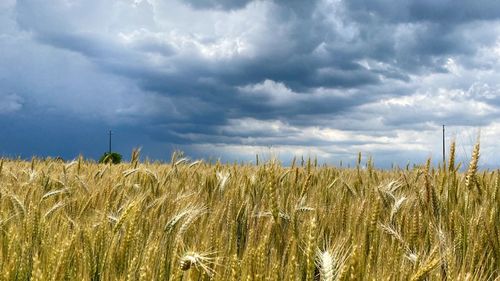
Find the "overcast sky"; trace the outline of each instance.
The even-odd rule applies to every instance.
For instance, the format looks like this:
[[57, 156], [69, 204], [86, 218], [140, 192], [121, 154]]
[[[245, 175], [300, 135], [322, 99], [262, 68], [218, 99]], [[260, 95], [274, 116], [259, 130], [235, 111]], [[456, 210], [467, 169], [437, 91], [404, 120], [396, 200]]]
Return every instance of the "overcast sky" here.
[[207, 157], [246, 161], [253, 160], [256, 153], [266, 156], [275, 155], [287, 162], [295, 155], [314, 156], [329, 164], [353, 161], [358, 151], [373, 156], [377, 165], [386, 167], [394, 163], [421, 162], [428, 157], [441, 159], [441, 124], [447, 124], [447, 141], [456, 138], [459, 159], [466, 161], [479, 129], [482, 148], [481, 163], [483, 167], [500, 167], [500, 0], [308, 0], [276, 0], [272, 1], [222, 0], [0, 0], [0, 154], [7, 156], [61, 156], [69, 160], [80, 154], [97, 159], [107, 148], [107, 130], [113, 129], [115, 149], [128, 158], [133, 147], [142, 147], [142, 155], [155, 159], [169, 159], [172, 150], [180, 149], [193, 158]]

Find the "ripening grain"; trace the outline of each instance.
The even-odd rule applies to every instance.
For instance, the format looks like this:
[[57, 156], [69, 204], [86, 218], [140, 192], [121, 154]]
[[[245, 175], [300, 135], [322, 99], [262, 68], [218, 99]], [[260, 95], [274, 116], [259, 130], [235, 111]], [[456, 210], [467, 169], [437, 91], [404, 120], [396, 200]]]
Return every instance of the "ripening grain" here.
[[477, 169], [479, 144], [466, 174], [457, 172], [453, 158], [449, 161], [451, 167], [433, 168], [430, 163], [410, 169], [374, 170], [371, 159], [364, 167], [361, 158], [356, 169], [318, 167], [310, 161], [301, 166], [283, 167], [274, 162], [257, 165], [229, 165], [191, 162], [173, 157], [172, 164], [140, 163], [136, 154], [131, 164], [105, 165], [79, 159], [70, 163], [34, 159], [31, 163], [17, 160], [0, 160], [0, 252], [1, 280], [326, 280], [498, 280], [500, 264], [500, 175], [498, 171], [484, 172]]

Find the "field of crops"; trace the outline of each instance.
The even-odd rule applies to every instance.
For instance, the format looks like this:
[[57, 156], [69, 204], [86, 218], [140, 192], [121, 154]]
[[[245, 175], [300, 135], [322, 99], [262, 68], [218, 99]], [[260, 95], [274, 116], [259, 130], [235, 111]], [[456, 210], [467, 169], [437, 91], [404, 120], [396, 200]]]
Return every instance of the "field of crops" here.
[[371, 161], [361, 157], [356, 168], [319, 167], [312, 161], [298, 161], [290, 167], [284, 167], [273, 161], [256, 165], [209, 164], [202, 162], [192, 162], [174, 155], [171, 164], [141, 163], [135, 151], [130, 163], [113, 165], [99, 164], [81, 159], [70, 162], [35, 159], [31, 162], [3, 159], [0, 165], [0, 253], [1, 280], [500, 280], [500, 175], [498, 171], [478, 171], [479, 145], [475, 146], [471, 163], [464, 163], [469, 171], [460, 173], [452, 156], [445, 167], [431, 167], [430, 162], [419, 166], [380, 170], [374, 168]]

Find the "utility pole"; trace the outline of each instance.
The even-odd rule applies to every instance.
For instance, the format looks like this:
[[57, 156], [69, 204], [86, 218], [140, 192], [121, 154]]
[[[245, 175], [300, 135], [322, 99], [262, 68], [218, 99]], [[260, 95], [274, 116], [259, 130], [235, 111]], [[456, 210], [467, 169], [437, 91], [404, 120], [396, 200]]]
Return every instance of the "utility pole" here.
[[443, 123], [442, 128], [442, 153], [443, 161], [443, 165], [446, 165], [445, 150], [445, 126]]
[[111, 147], [112, 141], [112, 132], [113, 131], [109, 130], [109, 154], [111, 154], [112, 150], [112, 145]]

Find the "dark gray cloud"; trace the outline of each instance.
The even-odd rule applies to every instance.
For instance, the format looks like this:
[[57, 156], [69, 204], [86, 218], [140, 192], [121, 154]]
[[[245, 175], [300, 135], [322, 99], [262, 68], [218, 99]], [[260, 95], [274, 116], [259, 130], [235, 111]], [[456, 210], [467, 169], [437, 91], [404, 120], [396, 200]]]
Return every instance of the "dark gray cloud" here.
[[200, 9], [230, 9], [228, 10], [235, 9], [240, 9], [247, 5], [252, 0], [186, 0], [185, 2], [190, 4], [192, 7]]
[[[347, 155], [358, 150], [372, 152], [385, 160], [407, 149], [416, 151], [412, 159], [418, 159], [435, 149], [435, 131], [442, 122], [461, 128], [483, 126], [499, 132], [494, 124], [500, 118], [497, 70], [500, 66], [500, 48], [497, 39], [500, 34], [500, 5], [495, 1], [462, 1], [459, 6], [453, 1], [389, 1], [381, 0], [253, 1], [199, 0], [177, 1], [136, 0], [116, 1], [72, 1], [54, 0], [48, 5], [46, 1], [6, 0], [0, 7], [0, 99], [0, 114], [6, 120], [26, 120], [0, 124], [11, 133], [18, 129], [26, 133], [2, 139], [3, 154], [55, 154], [58, 141], [46, 138], [37, 145], [27, 140], [31, 135], [41, 140], [42, 133], [36, 130], [36, 120], [45, 120], [41, 127], [57, 139], [67, 131], [70, 140], [89, 134], [105, 134], [106, 128], [114, 127], [130, 139], [121, 147], [126, 150], [142, 144], [145, 152], [158, 156], [159, 151], [181, 148], [200, 156], [202, 147], [224, 156], [244, 157], [244, 152], [251, 154], [269, 146], [276, 147], [284, 156], [299, 153], [322, 153], [325, 160]], [[94, 141], [82, 142], [60, 141], [68, 156], [75, 154], [78, 148], [95, 156], [90, 150], [101, 140], [95, 136]], [[14, 144], [22, 141], [35, 148], [16, 148]], [[90, 129], [77, 132], [82, 126]]]
[[[197, 9], [209, 9], [232, 10], [237, 10], [246, 7], [249, 3], [253, 2], [264, 1], [262, 0], [184, 0], [184, 3], [187, 3], [193, 7]], [[273, 2], [283, 7], [285, 9], [280, 14], [288, 19], [290, 16], [287, 12], [292, 11], [294, 15], [303, 16], [311, 15], [311, 13], [315, 10], [316, 4], [320, 1], [314, 0], [309, 1], [295, 0], [274, 0]]]
[[433, 1], [431, 0], [414, 0], [398, 1], [376, 0], [354, 0], [345, 2], [356, 19], [360, 21], [371, 18], [375, 15], [386, 21], [389, 21], [401, 23], [425, 21], [442, 23], [448, 25], [477, 20], [490, 20], [499, 18], [498, 10], [500, 9], [500, 5], [497, 1], [483, 0], [467, 0], [458, 2], [450, 0]]

